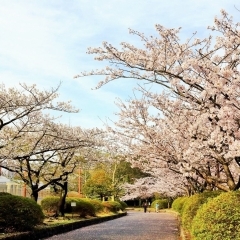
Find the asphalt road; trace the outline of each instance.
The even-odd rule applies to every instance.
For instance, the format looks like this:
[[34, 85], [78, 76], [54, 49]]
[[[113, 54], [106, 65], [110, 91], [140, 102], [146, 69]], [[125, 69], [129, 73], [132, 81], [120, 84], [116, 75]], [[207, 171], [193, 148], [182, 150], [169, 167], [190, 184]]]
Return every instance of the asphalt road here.
[[179, 235], [178, 222], [177, 218], [174, 214], [165, 212], [156, 213], [152, 212], [150, 213], [138, 212], [130, 211], [126, 216], [116, 219], [108, 221], [102, 223], [81, 228], [64, 234], [56, 235], [45, 239], [54, 240], [179, 240]]

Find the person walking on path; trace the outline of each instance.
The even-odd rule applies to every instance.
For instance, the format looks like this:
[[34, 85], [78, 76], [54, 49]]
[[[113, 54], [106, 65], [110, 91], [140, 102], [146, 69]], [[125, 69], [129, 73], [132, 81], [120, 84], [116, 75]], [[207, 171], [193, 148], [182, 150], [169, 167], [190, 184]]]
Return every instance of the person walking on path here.
[[158, 214], [159, 210], [159, 203], [156, 203], [155, 208], [155, 210]]
[[144, 213], [146, 213], [147, 212], [147, 208], [148, 206], [147, 202], [145, 202], [143, 203]]

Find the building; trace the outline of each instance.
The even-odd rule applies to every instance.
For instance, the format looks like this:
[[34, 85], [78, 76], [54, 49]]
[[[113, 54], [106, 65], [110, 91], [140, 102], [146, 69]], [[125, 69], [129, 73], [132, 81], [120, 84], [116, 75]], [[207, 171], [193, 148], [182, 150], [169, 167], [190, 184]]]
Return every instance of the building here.
[[[0, 175], [0, 192], [6, 192], [11, 194], [14, 195], [26, 197], [30, 197], [30, 189], [21, 181], [13, 181], [5, 177]], [[50, 195], [50, 187], [47, 187], [39, 192], [39, 196], [38, 201], [39, 202], [45, 197]]]

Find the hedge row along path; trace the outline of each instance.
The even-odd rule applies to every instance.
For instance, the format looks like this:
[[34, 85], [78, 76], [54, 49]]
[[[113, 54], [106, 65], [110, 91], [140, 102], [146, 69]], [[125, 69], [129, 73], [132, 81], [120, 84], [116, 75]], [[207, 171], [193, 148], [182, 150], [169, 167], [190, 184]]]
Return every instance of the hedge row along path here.
[[179, 235], [179, 226], [176, 214], [165, 212], [156, 213], [154, 212], [148, 213], [141, 212], [129, 211], [126, 216], [109, 221], [94, 225], [89, 226], [72, 231], [64, 234], [56, 235], [52, 237], [45, 239], [54, 240], [60, 240], [64, 239], [73, 240], [77, 240], [81, 239], [88, 240], [129, 240], [178, 240], [180, 236]]

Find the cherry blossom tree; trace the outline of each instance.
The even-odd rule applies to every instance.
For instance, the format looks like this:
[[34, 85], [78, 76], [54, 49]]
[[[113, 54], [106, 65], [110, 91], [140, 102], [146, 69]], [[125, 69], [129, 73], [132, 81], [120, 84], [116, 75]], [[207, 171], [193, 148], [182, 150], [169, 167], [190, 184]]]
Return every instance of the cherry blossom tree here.
[[[119, 120], [116, 124], [114, 131], [132, 140], [130, 147], [132, 151], [132, 158], [129, 159], [134, 165], [140, 167], [146, 171], [157, 177], [161, 175], [160, 173], [166, 167], [178, 174], [182, 174], [192, 187], [192, 192], [201, 191], [207, 188], [211, 189], [215, 187], [227, 191], [231, 188], [231, 183], [237, 181], [236, 166], [235, 162], [228, 163], [228, 159], [220, 160], [222, 151], [217, 151], [213, 143], [210, 144], [207, 140], [212, 132], [212, 128], [204, 126], [204, 123], [200, 124], [196, 124], [199, 117], [199, 112], [192, 109], [189, 113], [189, 105], [185, 107], [178, 102], [169, 100], [162, 95], [158, 100], [154, 99], [154, 102], [135, 99], [129, 102], [128, 106], [121, 102], [119, 106], [121, 110], [119, 114]], [[159, 110], [162, 109], [161, 114], [150, 115], [148, 108], [150, 106], [156, 106]]]
[[[97, 130], [83, 130], [78, 127], [70, 127], [63, 124], [56, 124], [38, 113], [37, 121], [35, 121], [36, 117], [36, 113], [28, 115], [28, 125], [21, 126], [15, 124], [16, 129], [12, 127], [5, 136], [5, 128], [0, 132], [3, 140], [6, 135], [6, 142], [10, 141], [3, 149], [0, 156], [2, 160], [1, 167], [18, 175], [30, 188], [32, 192], [31, 195], [36, 201], [38, 197], [38, 192], [50, 185], [62, 181], [66, 182], [69, 174], [73, 172], [79, 161], [74, 157], [76, 152], [78, 152], [82, 149], [96, 147], [97, 143], [94, 139], [101, 132]], [[16, 135], [18, 136], [12, 144], [11, 142], [11, 135], [14, 139]], [[17, 132], [19, 128], [22, 132]]]
[[79, 127], [72, 127], [59, 123], [55, 123], [55, 117], [44, 114], [44, 110], [53, 110], [69, 112], [78, 112], [68, 102], [56, 102], [58, 88], [47, 91], [40, 91], [34, 86], [28, 86], [22, 83], [21, 90], [14, 88], [6, 89], [4, 85], [1, 85], [0, 92], [0, 119], [1, 124], [0, 129], [1, 142], [0, 151], [0, 167], [5, 169], [17, 175], [31, 190], [31, 195], [37, 202], [38, 196], [38, 192], [50, 185], [57, 184], [63, 187], [65, 193], [67, 189], [65, 183], [67, 183], [68, 175], [73, 172], [78, 163], [75, 157], [75, 153], [86, 148], [93, 148], [97, 146], [97, 136], [102, 132], [96, 129], [88, 130], [84, 130]]
[[[173, 185], [178, 186], [179, 190], [175, 187], [175, 192], [179, 191], [187, 186], [188, 180], [195, 180], [197, 183], [197, 177], [192, 171], [186, 175], [187, 165], [181, 156], [181, 152], [183, 149], [183, 144], [187, 144], [183, 141], [177, 141], [177, 139], [171, 139], [172, 135], [167, 132], [168, 128], [164, 124], [164, 120], [153, 115], [150, 115], [145, 102], [142, 100], [135, 99], [129, 102], [128, 106], [122, 102], [118, 104], [120, 108], [119, 119], [115, 124], [115, 128], [110, 130], [125, 138], [131, 139], [131, 143], [128, 141], [122, 141], [127, 144], [129, 149], [127, 156], [128, 161], [131, 162], [133, 167], [138, 167], [143, 171], [148, 173], [155, 178], [158, 183], [164, 178], [164, 182], [162, 192], [167, 193], [166, 188], [173, 189], [169, 186]], [[181, 161], [185, 166], [184, 176], [180, 165]], [[168, 194], [173, 194], [171, 189]]]
[[[95, 48], [89, 48], [89, 53], [98, 55], [94, 58], [99, 61], [105, 60], [110, 64], [105, 69], [82, 73], [76, 77], [96, 75], [102, 75], [106, 78], [98, 84], [97, 89], [114, 80], [123, 78], [134, 79], [161, 85], [167, 90], [166, 96], [146, 90], [145, 96], [151, 99], [150, 104], [161, 111], [164, 116], [163, 123], [159, 115], [156, 120], [151, 118], [149, 123], [153, 122], [155, 128], [161, 128], [156, 131], [152, 131], [150, 126], [144, 122], [144, 117], [141, 123], [137, 117], [131, 122], [132, 118], [138, 115], [133, 111], [140, 112], [142, 116], [148, 116], [146, 109], [136, 104], [135, 109], [131, 109], [126, 117], [131, 120], [123, 122], [125, 131], [131, 131], [132, 135], [139, 136], [138, 140], [142, 142], [147, 139], [145, 146], [150, 145], [151, 154], [155, 155], [156, 148], [158, 157], [152, 158], [147, 162], [151, 162], [150, 168], [154, 169], [153, 164], [166, 150], [166, 145], [160, 135], [169, 136], [167, 156], [160, 158], [169, 164], [169, 157], [173, 156], [170, 162], [174, 167], [178, 166], [184, 174], [192, 172], [203, 179], [207, 184], [227, 191], [238, 189], [240, 185], [238, 170], [240, 163], [239, 95], [240, 87], [240, 76], [239, 72], [240, 48], [239, 23], [234, 23], [232, 18], [223, 9], [221, 18], [215, 18], [213, 27], [208, 28], [216, 33], [204, 39], [196, 38], [197, 32], [184, 42], [179, 37], [180, 29], [168, 29], [158, 24], [156, 28], [159, 37], [147, 37], [143, 34], [133, 30], [129, 31], [143, 42], [143, 47], [139, 48], [127, 43], [121, 43], [122, 48], [118, 49], [107, 42], [103, 42], [103, 47]], [[134, 125], [135, 129], [125, 130], [129, 123], [129, 129]], [[161, 144], [153, 144], [154, 140]], [[163, 96], [165, 101], [160, 101]]]
[[69, 112], [79, 112], [74, 107], [70, 105], [70, 102], [57, 102], [56, 100], [58, 96], [57, 92], [60, 86], [53, 88], [48, 91], [40, 91], [35, 85], [29, 86], [25, 84], [19, 84], [19, 88], [16, 87], [12, 88], [6, 88], [4, 84], [0, 84], [0, 129], [6, 126], [13, 124], [18, 121], [24, 121], [30, 113], [37, 112], [44, 110], [53, 110]]
[[164, 177], [162, 175], [162, 178], [149, 177], [138, 179], [132, 184], [127, 183], [123, 184], [123, 187], [125, 191], [125, 195], [121, 198], [122, 201], [126, 201], [134, 199], [147, 199], [152, 198], [155, 193], [162, 193], [160, 194], [170, 197], [174, 197], [178, 195], [176, 194], [181, 194], [179, 195], [185, 194], [185, 189], [181, 188], [174, 183], [174, 180], [170, 186], [168, 180]]
[[[58, 96], [57, 92], [60, 86], [53, 88], [48, 91], [40, 91], [35, 85], [29, 86], [25, 84], [20, 84], [19, 87], [6, 88], [4, 84], [0, 84], [0, 130], [5, 129], [5, 134], [3, 134], [5, 138], [1, 138], [0, 149], [3, 152], [5, 147], [11, 145], [17, 148], [17, 144], [13, 144], [18, 139], [26, 127], [27, 125], [30, 130], [32, 124], [36, 125], [39, 121], [39, 125], [43, 124], [38, 120], [38, 113], [45, 110], [53, 110], [69, 112], [77, 112], [77, 110], [72, 107], [69, 102], [57, 102], [56, 100]], [[30, 114], [36, 114], [34, 123], [29, 123], [28, 118]], [[14, 137], [11, 128], [15, 128], [14, 132], [15, 136]], [[1, 166], [1, 161], [4, 161], [4, 159], [0, 159], [0, 168]], [[29, 131], [33, 131], [33, 127], [32, 129]], [[11, 134], [8, 136], [9, 132]], [[33, 117], [30, 119], [33, 120]]]

